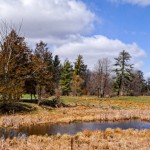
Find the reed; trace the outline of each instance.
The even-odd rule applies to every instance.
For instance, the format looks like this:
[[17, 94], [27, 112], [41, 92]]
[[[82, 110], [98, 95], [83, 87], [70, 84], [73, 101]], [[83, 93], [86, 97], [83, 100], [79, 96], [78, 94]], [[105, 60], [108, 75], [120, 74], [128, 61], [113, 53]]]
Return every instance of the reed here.
[[111, 100], [107, 100], [109, 101], [103, 101], [99, 107], [93, 107], [79, 106], [75, 107], [57, 108], [52, 110], [54, 111], [49, 111], [44, 109], [37, 112], [38, 113], [25, 114], [5, 115], [1, 116], [0, 119], [0, 127], [11, 127], [18, 128], [19, 126], [26, 125], [32, 125], [46, 123], [67, 123], [75, 121], [116, 121], [123, 120], [138, 119], [146, 121], [150, 121], [150, 105], [141, 103], [129, 102], [117, 101], [115, 102]]
[[73, 150], [78, 150], [101, 149], [101, 150], [105, 149], [118, 150], [116, 149], [123, 150], [130, 150], [128, 149], [137, 150], [145, 150], [149, 149], [150, 145], [149, 139], [150, 137], [150, 131], [148, 130], [141, 130], [141, 131], [130, 129], [126, 130], [116, 129], [108, 129], [104, 132], [100, 131], [88, 131], [86, 130], [82, 132], [80, 132], [73, 136], [67, 135], [66, 134], [61, 136], [62, 135], [50, 136], [51, 137], [45, 136], [38, 136], [32, 135], [34, 136], [29, 136], [27, 140], [14, 138], [13, 140], [8, 139], [4, 141], [5, 140], [0, 140], [0, 149], [22, 150], [29, 150], [27, 149], [34, 150], [46, 149], [49, 150], [62, 150], [60, 149], [66, 150], [75, 149]]

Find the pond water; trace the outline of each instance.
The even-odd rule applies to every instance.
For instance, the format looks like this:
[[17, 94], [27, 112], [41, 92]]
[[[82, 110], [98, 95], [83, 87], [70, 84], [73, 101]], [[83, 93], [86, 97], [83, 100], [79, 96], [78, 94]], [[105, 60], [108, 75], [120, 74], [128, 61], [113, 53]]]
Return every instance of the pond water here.
[[62, 134], [67, 133], [72, 135], [77, 133], [78, 132], [82, 131], [86, 129], [91, 130], [101, 130], [103, 131], [108, 128], [116, 129], [114, 128], [128, 129], [130, 128], [142, 130], [143, 129], [150, 129], [150, 123], [148, 122], [141, 121], [137, 120], [132, 120], [134, 121], [130, 121], [112, 122], [75, 122], [66, 124], [53, 124], [55, 125], [50, 124], [46, 124], [38, 125], [27, 127], [23, 127], [18, 130], [21, 132], [25, 132], [29, 134], [27, 135], [44, 135], [46, 134], [51, 135], [55, 135], [59, 133]]

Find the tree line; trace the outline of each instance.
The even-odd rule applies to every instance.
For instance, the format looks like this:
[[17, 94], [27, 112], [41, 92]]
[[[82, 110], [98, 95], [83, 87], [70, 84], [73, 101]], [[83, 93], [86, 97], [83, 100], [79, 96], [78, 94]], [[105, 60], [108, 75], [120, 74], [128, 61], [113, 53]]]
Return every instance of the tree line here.
[[47, 98], [51, 95], [73, 95], [77, 96], [82, 95], [96, 95], [99, 97], [106, 97], [116, 95], [138, 95], [149, 94], [150, 86], [150, 78], [144, 81], [144, 76], [142, 70], [135, 70], [133, 64], [130, 64], [131, 57], [129, 53], [124, 50], [117, 57], [114, 64], [111, 63], [108, 58], [99, 59], [93, 70], [89, 70], [87, 66], [84, 62], [83, 56], [79, 54], [76, 59], [73, 63], [66, 59], [63, 64], [62, 64], [58, 55], [53, 56], [52, 52], [48, 48], [47, 44], [42, 41], [36, 44], [35, 49], [30, 48], [25, 41], [25, 37], [19, 35], [13, 28], [10, 32], [4, 31], [6, 32], [0, 32], [1, 39], [0, 42], [0, 99], [5, 103], [15, 101], [19, 101], [22, 95], [26, 93], [31, 95], [31, 100], [33, 96], [38, 99], [39, 104], [43, 99]]

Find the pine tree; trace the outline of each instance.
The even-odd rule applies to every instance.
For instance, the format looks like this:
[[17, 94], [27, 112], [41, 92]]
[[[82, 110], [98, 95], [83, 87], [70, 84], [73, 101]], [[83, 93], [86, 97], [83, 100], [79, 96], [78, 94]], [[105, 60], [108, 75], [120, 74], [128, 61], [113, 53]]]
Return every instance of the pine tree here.
[[129, 82], [130, 82], [132, 78], [132, 74], [131, 72], [133, 68], [132, 66], [134, 65], [128, 63], [128, 62], [131, 58], [130, 54], [124, 50], [119, 54], [119, 57], [114, 59], [116, 60], [116, 63], [113, 65], [116, 67], [114, 71], [116, 74], [116, 80], [114, 84], [114, 89], [117, 93], [117, 95], [124, 95], [126, 91], [127, 92], [128, 90], [128, 86], [127, 86]]
[[74, 68], [73, 77], [71, 82], [72, 84], [71, 83], [71, 88], [72, 90], [74, 95], [78, 95], [82, 93], [82, 91], [85, 87], [86, 86], [86, 82], [84, 81], [86, 81], [87, 69], [87, 65], [85, 65], [83, 59], [82, 55], [78, 55], [78, 56], [74, 64]]
[[77, 96], [81, 95], [82, 91], [81, 86], [82, 85], [84, 81], [80, 76], [75, 74], [74, 72], [73, 75], [71, 83], [71, 89], [74, 95]]
[[25, 42], [24, 37], [18, 36], [15, 30], [13, 30], [1, 41], [0, 60], [0, 90], [1, 98], [3, 101], [4, 102], [12, 102], [20, 99], [21, 96], [24, 92], [24, 87], [25, 81], [29, 73], [29, 67], [31, 60], [31, 53]]
[[42, 42], [37, 43], [36, 46], [33, 58], [33, 69], [34, 67], [33, 72], [34, 76], [37, 86], [38, 103], [40, 104], [40, 103], [42, 99], [43, 98], [47, 96], [47, 92], [51, 92], [48, 89], [48, 87], [52, 86], [52, 53], [48, 50], [47, 45], [47, 44], [41, 41]]
[[69, 92], [71, 91], [71, 87], [72, 73], [72, 69], [73, 71], [71, 63], [70, 64], [69, 60], [66, 59], [62, 68], [61, 78], [59, 83], [62, 90], [63, 95], [69, 95]]
[[75, 63], [74, 64], [74, 71], [76, 75], [78, 75], [83, 79], [84, 79], [87, 69], [87, 65], [84, 64], [83, 57], [82, 55], [78, 55], [78, 56]]
[[61, 71], [61, 67], [60, 60], [58, 55], [55, 55], [53, 62], [53, 78], [54, 86], [57, 90], [58, 89], [60, 77]]

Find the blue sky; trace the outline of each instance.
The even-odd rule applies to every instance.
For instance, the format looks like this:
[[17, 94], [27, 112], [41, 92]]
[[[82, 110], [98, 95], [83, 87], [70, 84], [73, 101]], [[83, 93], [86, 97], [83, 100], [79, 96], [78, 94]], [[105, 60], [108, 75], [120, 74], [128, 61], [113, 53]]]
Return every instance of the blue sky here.
[[150, 60], [150, 15], [149, 17], [150, 11], [150, 5], [144, 6], [135, 4], [135, 5], [128, 3], [114, 3], [107, 0], [83, 0], [87, 5], [90, 10], [91, 10], [100, 18], [101, 22], [96, 24], [95, 25], [95, 29], [93, 33], [91, 34], [101, 34], [110, 38], [116, 38], [126, 43], [130, 43], [135, 42], [143, 49], [144, 49], [146, 53], [146, 57], [144, 60], [144, 64], [142, 68], [141, 69], [146, 73], [150, 71], [150, 66], [149, 68]]
[[36, 43], [41, 40], [47, 43], [54, 56], [55, 54], [59, 55], [62, 63], [67, 58], [73, 63], [79, 54], [83, 55], [84, 60], [88, 67], [93, 70], [98, 60], [106, 57], [110, 59], [113, 65], [114, 61], [114, 57], [117, 57], [122, 50], [125, 50], [131, 54], [132, 58], [131, 63], [134, 63], [135, 68], [143, 71], [146, 77], [150, 76], [150, 66], [149, 68], [150, 60], [150, 16], [149, 18], [150, 10], [150, 0], [12, 0], [0, 0], [0, 9], [1, 7], [0, 16], [1, 20], [5, 20], [6, 21], [17, 29], [20, 24], [22, 23], [21, 33], [26, 39], [30, 47], [34, 47]]

